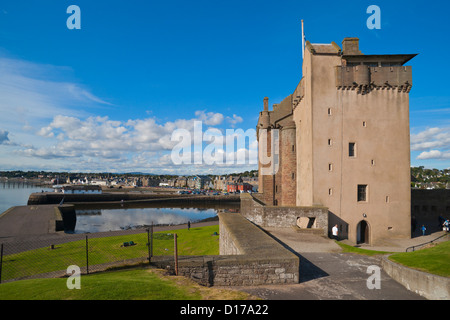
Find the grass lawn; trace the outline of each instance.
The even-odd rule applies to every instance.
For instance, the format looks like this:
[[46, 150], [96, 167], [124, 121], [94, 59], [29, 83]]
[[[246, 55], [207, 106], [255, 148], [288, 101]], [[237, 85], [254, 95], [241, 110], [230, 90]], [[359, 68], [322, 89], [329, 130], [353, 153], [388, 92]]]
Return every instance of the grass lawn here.
[[399, 253], [391, 255], [388, 259], [411, 268], [446, 277], [450, 277], [450, 241], [446, 241], [429, 248], [423, 249], [417, 251], [405, 253]]
[[391, 252], [379, 251], [363, 249], [345, 244], [338, 241], [335, 242], [342, 248], [342, 252], [347, 253], [353, 253], [365, 255], [370, 256], [379, 255], [383, 255], [388, 254]]
[[[205, 300], [234, 300], [255, 299], [248, 294], [238, 291], [203, 287], [188, 278], [165, 275], [165, 271], [146, 267], [125, 269], [81, 275], [80, 281], [81, 289], [67, 289], [67, 278], [51, 278], [22, 280], [0, 284], [0, 300]], [[69, 243], [57, 245], [55, 249], [43, 248], [3, 257], [2, 276], [4, 280], [35, 273], [43, 273], [55, 270], [65, 270], [70, 264], [75, 264], [81, 267], [85, 266], [86, 246], [85, 241], [76, 241]], [[161, 255], [173, 255], [174, 242], [173, 234], [177, 233], [178, 255], [219, 255], [219, 225], [214, 226], [168, 231], [154, 233], [154, 245], [153, 250], [154, 256]], [[148, 253], [147, 240], [147, 233], [142, 234], [89, 239], [89, 264], [123, 260], [138, 257], [147, 257]], [[125, 247], [121, 245], [132, 240], [136, 245]]]
[[255, 299], [247, 293], [237, 291], [203, 287], [184, 277], [166, 276], [162, 270], [146, 268], [137, 268], [105, 272], [87, 275], [81, 275], [80, 282], [80, 289], [67, 289], [67, 278], [24, 280], [0, 284], [0, 300], [219, 300], [236, 300]]
[[[2, 275], [2, 280], [15, 279], [32, 275], [46, 273], [59, 270], [66, 270], [69, 265], [76, 265], [82, 268], [86, 266], [86, 241], [82, 240], [56, 245], [54, 249], [46, 248], [35, 249], [16, 254], [7, 255], [3, 256]], [[153, 256], [174, 255], [174, 241], [173, 234], [177, 232], [177, 239], [178, 255], [219, 255], [219, 237], [213, 233], [219, 233], [219, 225], [205, 227], [168, 231], [154, 233], [153, 250]], [[89, 266], [128, 259], [148, 257], [147, 232], [140, 234], [88, 239]], [[122, 243], [133, 241], [136, 245], [124, 247]]]

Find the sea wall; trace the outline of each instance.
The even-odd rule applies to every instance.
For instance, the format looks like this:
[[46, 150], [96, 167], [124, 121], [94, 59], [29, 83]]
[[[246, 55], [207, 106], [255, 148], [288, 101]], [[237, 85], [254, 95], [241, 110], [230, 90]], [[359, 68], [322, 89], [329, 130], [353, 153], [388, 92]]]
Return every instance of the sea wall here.
[[[220, 255], [214, 256], [180, 257], [178, 263], [178, 274], [189, 277], [200, 284], [207, 286], [232, 286], [278, 284], [299, 283], [299, 257], [285, 248], [262, 230], [238, 213], [219, 213]], [[173, 260], [161, 260], [156, 259], [151, 262], [160, 267], [174, 271], [175, 265]]]
[[76, 221], [76, 215], [75, 206], [70, 204], [62, 204], [64, 205], [56, 206], [54, 207], [55, 213], [57, 218], [56, 219], [55, 231], [72, 231], [75, 229]]
[[28, 205], [53, 204], [59, 204], [64, 198], [64, 203], [84, 203], [117, 202], [166, 202], [164, 201], [189, 203], [202, 202], [218, 203], [223, 202], [237, 202], [240, 200], [239, 195], [227, 195], [207, 196], [203, 195], [199, 196], [193, 195], [171, 194], [136, 193], [132, 192], [116, 192], [97, 194], [68, 194], [58, 193], [34, 193], [29, 196]]

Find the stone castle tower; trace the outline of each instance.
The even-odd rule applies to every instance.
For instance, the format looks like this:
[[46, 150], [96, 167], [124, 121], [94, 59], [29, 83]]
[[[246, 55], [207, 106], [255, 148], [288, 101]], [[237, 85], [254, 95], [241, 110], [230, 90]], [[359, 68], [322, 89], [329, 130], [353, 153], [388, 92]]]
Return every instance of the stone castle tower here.
[[[269, 206], [324, 206], [329, 208], [329, 229], [337, 223], [341, 236], [355, 243], [361, 242], [372, 243], [379, 242], [384, 238], [409, 238], [411, 230], [409, 95], [412, 84], [412, 71], [410, 66], [404, 66], [415, 54], [364, 55], [359, 51], [359, 38], [344, 38], [341, 49], [336, 43], [326, 44], [313, 44], [306, 42], [302, 70], [303, 77], [293, 93], [269, 111], [268, 98], [264, 98], [264, 109], [260, 113], [257, 129], [260, 148], [267, 147], [268, 155], [271, 155], [272, 140], [276, 137], [279, 148], [279, 168], [275, 175], [261, 175], [261, 171], [268, 165], [260, 163], [259, 190], [261, 198]], [[263, 130], [267, 132], [268, 139], [259, 139]]]

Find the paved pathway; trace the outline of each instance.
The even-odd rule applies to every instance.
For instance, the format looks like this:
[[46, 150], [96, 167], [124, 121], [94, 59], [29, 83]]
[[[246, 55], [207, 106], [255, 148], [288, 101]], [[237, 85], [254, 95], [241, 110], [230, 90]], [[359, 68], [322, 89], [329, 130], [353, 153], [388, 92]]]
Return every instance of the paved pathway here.
[[[317, 235], [301, 234], [290, 228], [266, 228], [266, 231], [300, 257], [300, 283], [292, 285], [270, 285], [254, 287], [240, 287], [239, 289], [268, 300], [424, 300], [424, 298], [408, 290], [387, 275], [381, 268], [380, 258], [347, 253], [342, 253], [340, 247], [332, 240]], [[434, 239], [441, 233], [424, 238], [387, 244], [382, 248], [388, 251], [405, 251], [406, 247]], [[380, 289], [368, 289], [367, 282], [372, 273], [367, 273], [369, 266], [375, 266], [380, 268]], [[381, 249], [373, 247], [370, 249]]]

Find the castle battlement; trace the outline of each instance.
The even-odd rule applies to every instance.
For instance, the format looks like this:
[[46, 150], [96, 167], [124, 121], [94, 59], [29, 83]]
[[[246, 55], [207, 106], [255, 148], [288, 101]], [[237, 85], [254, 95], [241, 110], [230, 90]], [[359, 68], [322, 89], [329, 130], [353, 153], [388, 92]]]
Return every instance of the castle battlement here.
[[370, 67], [366, 65], [359, 65], [357, 66], [336, 66], [335, 70], [336, 80], [336, 88], [344, 90], [358, 90], [358, 93], [364, 94], [369, 92], [374, 89], [391, 89], [409, 93], [412, 87], [412, 66], [398, 66], [376, 67]]

